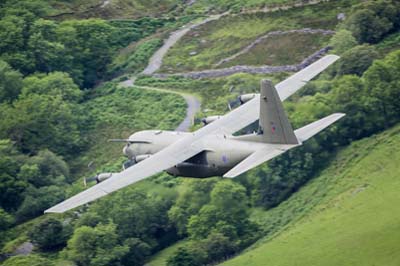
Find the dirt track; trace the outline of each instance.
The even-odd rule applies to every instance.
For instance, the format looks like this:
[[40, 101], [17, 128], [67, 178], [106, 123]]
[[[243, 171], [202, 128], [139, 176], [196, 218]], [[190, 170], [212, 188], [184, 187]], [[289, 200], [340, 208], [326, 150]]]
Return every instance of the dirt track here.
[[163, 59], [166, 54], [170, 48], [174, 45], [185, 35], [191, 30], [199, 26], [214, 20], [216, 20], [223, 16], [227, 14], [227, 13], [211, 16], [204, 20], [200, 22], [193, 24], [187, 26], [172, 33], [166, 41], [165, 39], [164, 45], [158, 50], [156, 52], [150, 59], [148, 65], [142, 73], [142, 74], [147, 75], [152, 75], [161, 67]]

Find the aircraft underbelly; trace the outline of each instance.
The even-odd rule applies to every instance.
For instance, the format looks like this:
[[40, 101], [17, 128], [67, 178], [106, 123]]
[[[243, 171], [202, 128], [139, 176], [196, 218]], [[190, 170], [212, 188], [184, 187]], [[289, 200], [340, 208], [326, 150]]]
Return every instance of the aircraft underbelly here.
[[225, 149], [219, 149], [216, 151], [205, 151], [193, 157], [188, 160], [177, 165], [165, 171], [170, 174], [175, 176], [190, 177], [203, 178], [217, 176], [222, 176], [231, 169], [244, 159], [250, 154], [250, 151], [246, 150], [233, 149], [228, 147]]

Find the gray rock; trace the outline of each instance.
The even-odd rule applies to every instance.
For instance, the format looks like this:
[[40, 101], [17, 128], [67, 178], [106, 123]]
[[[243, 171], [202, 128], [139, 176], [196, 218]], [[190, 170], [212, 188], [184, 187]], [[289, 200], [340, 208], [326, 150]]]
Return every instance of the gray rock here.
[[14, 253], [14, 255], [28, 255], [33, 251], [34, 245], [30, 242], [25, 242], [18, 247], [17, 247]]

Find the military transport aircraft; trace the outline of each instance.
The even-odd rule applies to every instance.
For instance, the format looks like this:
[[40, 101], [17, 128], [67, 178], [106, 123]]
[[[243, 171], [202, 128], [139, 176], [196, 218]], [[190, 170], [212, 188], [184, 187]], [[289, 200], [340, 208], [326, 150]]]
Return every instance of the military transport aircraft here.
[[[242, 105], [223, 116], [216, 116], [210, 119], [205, 119], [205, 126], [194, 132], [183, 132], [152, 130], [138, 132], [132, 135], [126, 140], [127, 144], [122, 151], [130, 159], [125, 165], [124, 170], [118, 173], [104, 173], [96, 176], [97, 184], [45, 211], [47, 213], [61, 213], [92, 201], [131, 184], [163, 171], [176, 176], [193, 177], [203, 178], [212, 176], [235, 177], [299, 145], [345, 115], [341, 113], [336, 113], [298, 129], [293, 130], [283, 109], [282, 102], [334, 62], [340, 58], [335, 55], [327, 55], [274, 87], [270, 81], [266, 80], [261, 81], [261, 94], [248, 94], [240, 96]], [[259, 128], [256, 133], [234, 136], [236, 132], [253, 123], [259, 120]]]

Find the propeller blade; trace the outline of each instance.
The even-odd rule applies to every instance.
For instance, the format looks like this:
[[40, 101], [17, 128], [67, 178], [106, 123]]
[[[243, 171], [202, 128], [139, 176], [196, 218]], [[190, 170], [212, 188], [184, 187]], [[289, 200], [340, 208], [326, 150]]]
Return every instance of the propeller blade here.
[[90, 178], [85, 178], [83, 179], [84, 183], [84, 187], [87, 187], [87, 183], [94, 181], [97, 181], [98, 176], [96, 175], [97, 176], [88, 177]]
[[108, 142], [128, 142], [129, 143], [130, 142], [129, 139], [109, 139]]

